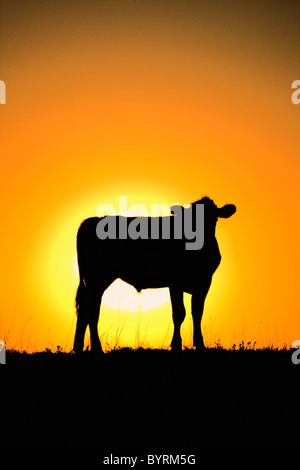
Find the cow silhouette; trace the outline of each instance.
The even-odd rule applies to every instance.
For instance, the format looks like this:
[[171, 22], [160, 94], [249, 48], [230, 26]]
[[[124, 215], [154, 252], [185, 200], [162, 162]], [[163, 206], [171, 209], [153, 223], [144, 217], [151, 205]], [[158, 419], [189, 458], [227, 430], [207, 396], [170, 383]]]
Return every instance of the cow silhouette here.
[[[103, 218], [95, 217], [89, 218], [83, 221], [78, 230], [77, 237], [77, 247], [78, 263], [80, 279], [76, 297], [77, 322], [74, 343], [74, 351], [80, 353], [83, 349], [85, 332], [88, 325], [90, 330], [91, 351], [102, 351], [97, 329], [101, 300], [103, 293], [114, 280], [119, 278], [135, 287], [138, 291], [148, 288], [160, 288], [169, 287], [170, 293], [174, 330], [171, 346], [171, 350], [181, 350], [182, 344], [180, 328], [186, 314], [182, 294], [186, 292], [192, 295], [193, 345], [198, 349], [204, 348], [203, 339], [200, 326], [206, 296], [210, 286], [213, 275], [220, 263], [221, 257], [217, 241], [215, 237], [215, 229], [218, 218], [227, 218], [235, 213], [236, 207], [230, 203], [218, 208], [210, 198], [205, 197], [190, 205], [190, 209], [179, 206], [171, 206], [171, 216], [156, 218], [162, 234], [162, 224], [168, 221], [170, 228], [170, 236], [168, 240], [160, 236], [155, 239], [121, 239], [117, 230], [115, 239], [100, 239], [97, 235], [97, 225]], [[183, 213], [188, 210], [196, 214], [197, 204], [204, 204], [204, 243], [202, 248], [198, 250], [187, 250], [184, 229], [181, 238], [175, 236], [174, 226], [179, 207]], [[119, 216], [106, 216], [106, 222], [114, 222], [118, 228], [120, 221], [127, 226], [136, 218]], [[153, 221], [153, 217], [146, 217], [149, 227]]]

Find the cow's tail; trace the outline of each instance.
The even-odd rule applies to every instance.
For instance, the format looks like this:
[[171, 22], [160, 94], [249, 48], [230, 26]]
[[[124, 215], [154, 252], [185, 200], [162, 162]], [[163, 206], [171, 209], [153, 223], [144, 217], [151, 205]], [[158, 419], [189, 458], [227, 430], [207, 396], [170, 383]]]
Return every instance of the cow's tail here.
[[83, 273], [84, 271], [84, 265], [82, 257], [81, 257], [78, 252], [78, 262], [79, 280], [79, 284], [76, 292], [75, 303], [77, 317], [79, 312], [79, 311], [83, 304], [83, 300], [85, 296], [86, 284]]
[[86, 284], [84, 278], [84, 264], [85, 256], [84, 236], [83, 238], [84, 232], [84, 221], [78, 229], [77, 238], [77, 258], [79, 278], [79, 284], [76, 292], [75, 301], [76, 315], [78, 316], [81, 306], [82, 308], [85, 291]]

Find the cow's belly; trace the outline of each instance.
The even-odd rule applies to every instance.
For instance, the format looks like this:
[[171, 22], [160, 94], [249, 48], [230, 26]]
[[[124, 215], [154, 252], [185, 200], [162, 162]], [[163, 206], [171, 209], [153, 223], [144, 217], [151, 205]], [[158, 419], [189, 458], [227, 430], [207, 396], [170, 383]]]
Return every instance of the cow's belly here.
[[173, 256], [169, 253], [159, 253], [159, 255], [152, 253], [140, 253], [134, 256], [128, 252], [122, 252], [119, 256], [115, 256], [115, 262], [110, 264], [110, 273], [109, 278], [114, 279], [119, 278], [136, 288], [138, 292], [145, 289], [156, 288], [176, 287], [183, 291], [191, 294], [198, 291], [202, 284], [207, 282], [212, 276], [220, 261], [219, 250], [213, 258], [209, 252], [209, 256], [203, 256], [198, 260], [193, 252], [186, 252], [181, 258]]
[[142, 290], [149, 289], [164, 288], [175, 287], [186, 293], [192, 294], [198, 290], [201, 285], [201, 283], [185, 279], [174, 278], [170, 279], [170, 277], [167, 279], [157, 278], [137, 277], [133, 276], [123, 275], [124, 276], [119, 276], [122, 280], [131, 285], [139, 292]]
[[145, 289], [162, 288], [176, 286], [187, 293], [192, 289], [191, 284], [194, 284], [194, 276], [191, 272], [187, 274], [183, 267], [175, 266], [162, 263], [160, 265], [156, 265], [153, 269], [148, 264], [147, 269], [134, 269], [119, 271], [118, 276], [119, 278], [135, 287], [138, 292]]
[[171, 278], [164, 277], [160, 275], [152, 276], [147, 273], [132, 273], [134, 272], [128, 273], [121, 273], [118, 277], [127, 283], [132, 285], [139, 292], [142, 290], [152, 288], [160, 288], [169, 287], [172, 282]]

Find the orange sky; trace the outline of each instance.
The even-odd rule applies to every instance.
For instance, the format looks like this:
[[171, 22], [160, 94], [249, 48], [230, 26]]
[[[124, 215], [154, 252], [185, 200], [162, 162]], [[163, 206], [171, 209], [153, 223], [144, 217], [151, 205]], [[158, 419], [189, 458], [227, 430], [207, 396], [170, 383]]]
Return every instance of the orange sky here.
[[[94, 214], [101, 203], [118, 204], [118, 195], [127, 195], [129, 203], [145, 203], [189, 203], [207, 194], [220, 206], [226, 203], [235, 203], [238, 211], [231, 219], [218, 221], [217, 233], [222, 259], [206, 301], [202, 327], [206, 344], [212, 346], [217, 339], [226, 347], [241, 341], [256, 341], [259, 346], [289, 344], [300, 336], [299, 295], [299, 251], [297, 247], [299, 228], [299, 136], [300, 106], [291, 103], [291, 83], [299, 78], [299, 6], [292, 2], [252, 2], [242, 6], [242, 2], [160, 1], [76, 1], [24, 2], [12, 0], [0, 2], [0, 79], [6, 82], [6, 104], [0, 107], [1, 190], [2, 194], [0, 339], [6, 339], [8, 347], [26, 348], [30, 351], [58, 345], [71, 349], [75, 327], [74, 296], [78, 281], [74, 267], [76, 230], [83, 219]], [[114, 344], [167, 346], [172, 336], [171, 314], [167, 290], [144, 292], [141, 296], [116, 286], [106, 293], [106, 306], [102, 308], [99, 330], [105, 348]], [[184, 345], [191, 345], [190, 297], [186, 296], [187, 318], [183, 326]]]

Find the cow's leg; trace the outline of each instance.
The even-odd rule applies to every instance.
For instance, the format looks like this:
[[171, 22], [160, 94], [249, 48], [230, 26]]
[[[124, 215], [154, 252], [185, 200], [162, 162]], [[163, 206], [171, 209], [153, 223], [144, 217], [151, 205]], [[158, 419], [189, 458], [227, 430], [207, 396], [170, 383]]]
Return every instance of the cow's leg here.
[[86, 328], [88, 323], [86, 318], [78, 313], [77, 316], [77, 320], [75, 336], [74, 342], [73, 349], [75, 353], [80, 353], [83, 351], [84, 343], [84, 339]]
[[86, 328], [88, 324], [88, 318], [87, 291], [86, 287], [82, 281], [81, 281], [78, 288], [76, 296], [77, 320], [75, 336], [73, 350], [77, 353], [82, 352], [84, 345], [84, 339]]
[[177, 350], [182, 350], [182, 341], [181, 337], [180, 330], [181, 325], [184, 320], [186, 314], [183, 299], [183, 292], [175, 288], [170, 288], [170, 293], [172, 308], [174, 328], [173, 339], [172, 337], [171, 347], [172, 351]]
[[201, 330], [201, 319], [203, 314], [204, 306], [205, 299], [211, 283], [211, 278], [204, 286], [202, 285], [200, 290], [192, 295], [192, 314], [194, 331], [193, 334], [193, 346], [198, 350], [205, 349], [203, 338]]
[[89, 306], [89, 325], [90, 333], [91, 347], [91, 351], [96, 352], [102, 352], [102, 349], [98, 333], [98, 321], [99, 317], [101, 300], [104, 289], [94, 289], [91, 293], [90, 301]]
[[86, 329], [88, 325], [90, 330], [91, 350], [96, 351], [102, 351], [101, 345], [97, 329], [101, 299], [103, 293], [105, 289], [99, 289], [99, 287], [87, 285], [87, 286], [80, 282], [76, 297], [77, 313], [77, 322], [73, 349], [77, 353], [82, 352], [84, 345], [84, 338]]

